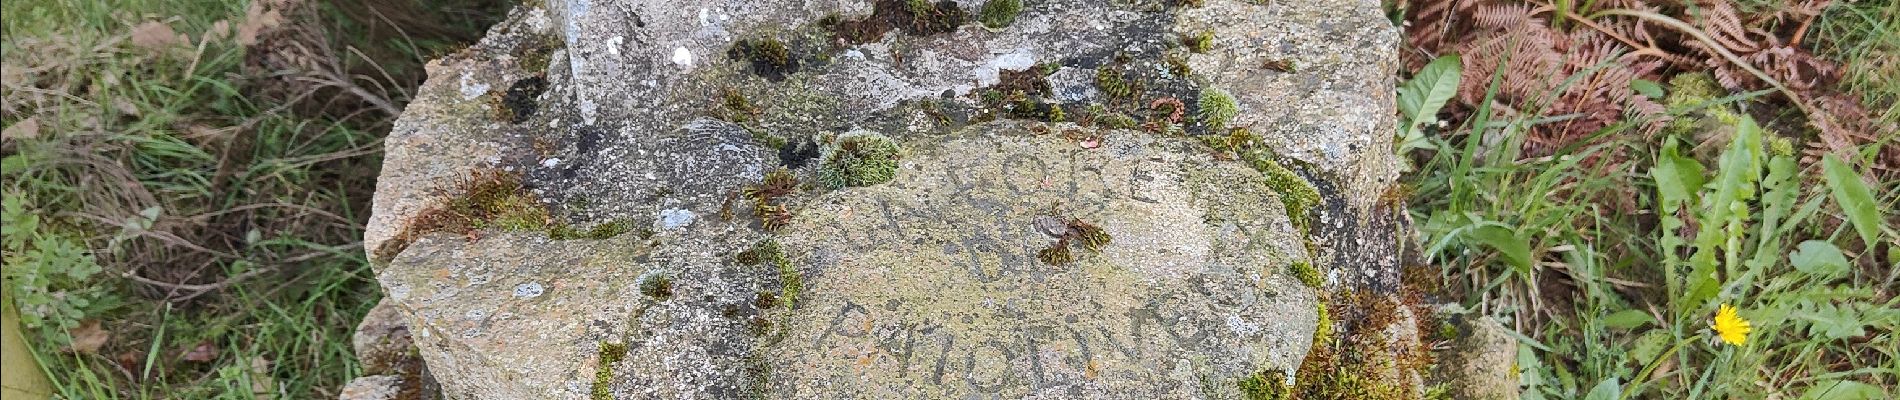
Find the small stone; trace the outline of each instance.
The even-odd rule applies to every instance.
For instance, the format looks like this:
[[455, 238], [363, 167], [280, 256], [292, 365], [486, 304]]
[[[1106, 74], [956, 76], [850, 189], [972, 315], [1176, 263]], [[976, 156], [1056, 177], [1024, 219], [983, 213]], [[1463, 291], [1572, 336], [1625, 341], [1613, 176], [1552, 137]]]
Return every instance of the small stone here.
[[676, 64], [684, 68], [689, 68], [692, 66], [694, 57], [693, 53], [685, 47], [679, 47], [674, 50], [671, 60]]
[[1034, 220], [1034, 224], [1037, 231], [1051, 237], [1061, 237], [1067, 234], [1069, 230], [1068, 224], [1061, 219], [1050, 216], [1039, 216]]
[[513, 293], [514, 297], [519, 298], [532, 298], [540, 296], [544, 293], [545, 289], [542, 284], [535, 282], [530, 282], [518, 285], [514, 288]]
[[669, 230], [676, 229], [689, 225], [696, 220], [696, 214], [689, 210], [681, 209], [668, 209], [661, 212], [661, 221], [664, 228]]

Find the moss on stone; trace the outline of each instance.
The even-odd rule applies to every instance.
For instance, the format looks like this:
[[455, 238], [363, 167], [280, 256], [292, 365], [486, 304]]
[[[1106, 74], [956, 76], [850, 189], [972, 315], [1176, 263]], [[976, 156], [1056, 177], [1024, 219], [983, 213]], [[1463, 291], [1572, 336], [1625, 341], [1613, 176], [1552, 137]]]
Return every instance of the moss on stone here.
[[597, 240], [611, 238], [633, 230], [634, 224], [630, 219], [617, 219], [597, 224], [585, 230], [575, 228], [568, 224], [562, 223], [551, 224], [548, 230], [549, 237], [558, 240], [590, 239]]
[[871, 133], [846, 134], [838, 138], [829, 146], [821, 157], [817, 177], [819, 182], [828, 188], [861, 187], [887, 183], [895, 176], [901, 151], [895, 141], [881, 134]]
[[1050, 246], [1038, 251], [1038, 260], [1048, 265], [1057, 266], [1063, 266], [1073, 263], [1076, 259], [1069, 247], [1069, 240], [1063, 239], [1051, 244]]
[[1307, 286], [1317, 289], [1322, 287], [1323, 283], [1320, 271], [1309, 262], [1304, 260], [1293, 261], [1289, 268], [1289, 272]]
[[1290, 219], [1296, 228], [1302, 233], [1307, 232], [1309, 226], [1307, 221], [1312, 208], [1319, 204], [1320, 196], [1317, 188], [1300, 176], [1264, 155], [1250, 152], [1243, 155], [1252, 167], [1263, 173], [1270, 189], [1278, 193]]
[[788, 168], [781, 167], [767, 173], [759, 183], [742, 188], [741, 193], [745, 198], [753, 202], [752, 212], [759, 221], [762, 229], [774, 231], [788, 224], [793, 215], [783, 199], [797, 191], [799, 187], [799, 182], [794, 174]]
[[[1412, 341], [1394, 340], [1388, 336], [1388, 328], [1400, 320], [1398, 308], [1404, 306], [1382, 294], [1340, 292], [1328, 297], [1333, 304], [1330, 314], [1325, 306], [1320, 309], [1320, 324], [1311, 350], [1301, 364], [1291, 394], [1299, 399], [1340, 400], [1392, 400], [1421, 398], [1418, 388], [1402, 377], [1427, 368], [1430, 350]], [[1334, 332], [1332, 313], [1341, 317], [1340, 329]]]
[[1284, 370], [1275, 369], [1257, 372], [1236, 382], [1244, 400], [1279, 400], [1290, 399], [1289, 390], [1286, 385], [1286, 374]]
[[1205, 53], [1211, 50], [1213, 46], [1214, 35], [1212, 30], [1204, 30], [1194, 35], [1183, 38], [1184, 43], [1190, 51], [1197, 53]]
[[1023, 5], [1021, 0], [990, 0], [983, 5], [980, 11], [979, 20], [987, 27], [994, 29], [1001, 29], [1011, 24], [1022, 10]]
[[518, 68], [525, 72], [536, 74], [544, 74], [551, 63], [553, 52], [563, 47], [565, 43], [556, 35], [536, 35], [526, 39], [524, 44], [517, 47], [513, 55], [516, 59]]
[[605, 342], [599, 342], [599, 348], [597, 356], [597, 364], [595, 378], [591, 385], [591, 400], [612, 400], [612, 395], [611, 381], [613, 376], [613, 364], [623, 360], [628, 350], [626, 345], [622, 344]]
[[1215, 87], [1206, 87], [1200, 93], [1197, 104], [1199, 108], [1198, 115], [1200, 122], [1211, 130], [1218, 130], [1224, 128], [1228, 122], [1238, 114], [1238, 107], [1235, 98], [1225, 90]]

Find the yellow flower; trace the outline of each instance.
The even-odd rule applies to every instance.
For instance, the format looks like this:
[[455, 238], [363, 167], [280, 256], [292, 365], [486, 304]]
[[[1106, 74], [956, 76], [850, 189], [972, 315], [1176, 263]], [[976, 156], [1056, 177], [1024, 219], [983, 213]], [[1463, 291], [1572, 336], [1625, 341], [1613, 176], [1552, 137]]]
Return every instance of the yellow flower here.
[[1743, 344], [1752, 329], [1749, 321], [1738, 316], [1736, 308], [1727, 304], [1722, 304], [1714, 318], [1711, 326], [1718, 334], [1723, 341], [1738, 346]]

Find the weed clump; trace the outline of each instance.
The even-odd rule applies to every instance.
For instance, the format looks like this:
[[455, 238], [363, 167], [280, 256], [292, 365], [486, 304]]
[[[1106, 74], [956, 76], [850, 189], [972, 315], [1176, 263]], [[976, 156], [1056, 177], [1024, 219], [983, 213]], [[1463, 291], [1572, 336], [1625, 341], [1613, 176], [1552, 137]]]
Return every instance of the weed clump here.
[[861, 187], [885, 183], [894, 178], [901, 155], [901, 151], [896, 142], [884, 135], [875, 133], [860, 133], [841, 136], [821, 156], [817, 180], [828, 188]]
[[671, 273], [664, 270], [653, 270], [639, 276], [636, 280], [636, 285], [641, 293], [646, 296], [658, 300], [665, 300], [669, 298], [673, 295], [673, 285]]
[[1001, 29], [1011, 24], [1022, 10], [1023, 5], [1021, 0], [990, 0], [982, 6], [979, 18], [985, 26], [994, 29]]
[[1238, 114], [1237, 102], [1233, 96], [1225, 90], [1214, 87], [1208, 87], [1201, 91], [1197, 104], [1199, 108], [1198, 118], [1202, 124], [1213, 130], [1224, 128], [1228, 122]]

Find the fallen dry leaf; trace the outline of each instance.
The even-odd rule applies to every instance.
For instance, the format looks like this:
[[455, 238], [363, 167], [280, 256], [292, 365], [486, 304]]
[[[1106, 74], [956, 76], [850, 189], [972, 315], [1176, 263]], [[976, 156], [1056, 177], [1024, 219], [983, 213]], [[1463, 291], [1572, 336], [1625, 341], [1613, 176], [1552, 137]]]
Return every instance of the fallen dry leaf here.
[[91, 319], [83, 322], [79, 326], [68, 331], [73, 340], [67, 350], [78, 353], [95, 353], [111, 339], [111, 332], [103, 329], [99, 320]]
[[168, 24], [158, 21], [147, 21], [135, 27], [131, 33], [131, 39], [133, 44], [144, 49], [159, 52], [189, 41], [189, 38], [173, 30]]
[[[113, 358], [120, 368], [126, 371], [141, 371], [146, 355], [143, 351], [137, 350], [128, 350], [118, 354]], [[143, 376], [136, 379], [143, 380]]]
[[276, 385], [270, 373], [271, 362], [263, 357], [253, 357], [250, 364], [252, 381], [252, 393], [258, 397], [267, 397], [275, 392]]
[[29, 118], [19, 121], [0, 132], [0, 137], [8, 139], [29, 139], [38, 137], [40, 128], [37, 117], [29, 117]]
[[183, 360], [195, 362], [209, 362], [218, 358], [219, 349], [215, 344], [209, 341], [203, 341], [183, 356]]
[[236, 39], [239, 45], [248, 46], [256, 43], [258, 34], [263, 30], [275, 27], [285, 22], [278, 10], [265, 10], [264, 2], [252, 2], [247, 10], [245, 20], [238, 25]]
[[137, 117], [141, 115], [140, 111], [134, 103], [124, 98], [115, 98], [113, 101], [114, 108], [121, 114], [126, 116]]
[[228, 20], [219, 20], [213, 24], [210, 28], [201, 35], [201, 41], [207, 42], [219, 40], [222, 40], [230, 35], [231, 25]]

